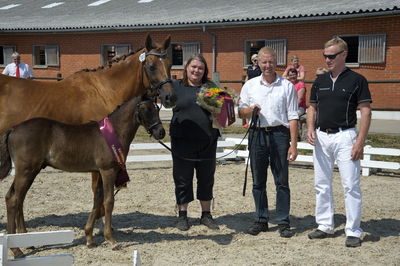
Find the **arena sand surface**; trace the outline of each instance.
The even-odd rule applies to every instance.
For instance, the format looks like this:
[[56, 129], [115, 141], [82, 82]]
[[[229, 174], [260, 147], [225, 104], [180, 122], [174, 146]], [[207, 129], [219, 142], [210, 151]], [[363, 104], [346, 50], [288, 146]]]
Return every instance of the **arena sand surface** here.
[[[189, 207], [191, 229], [184, 233], [174, 227], [176, 215], [171, 163], [167, 162], [129, 164], [128, 169], [131, 179], [127, 189], [119, 192], [116, 197], [113, 219], [114, 236], [122, 245], [122, 250], [114, 251], [105, 243], [102, 235], [96, 234], [95, 241], [99, 246], [91, 249], [86, 248], [83, 228], [92, 207], [92, 199], [89, 174], [67, 173], [52, 169], [44, 169], [38, 176], [27, 196], [24, 207], [28, 231], [64, 230], [69, 228], [75, 232], [73, 244], [22, 250], [29, 256], [39, 256], [70, 253], [74, 255], [76, 265], [131, 265], [133, 251], [138, 249], [143, 265], [400, 265], [400, 175], [374, 175], [362, 178], [363, 202], [363, 212], [362, 227], [366, 232], [363, 237], [362, 248], [346, 248], [344, 231], [345, 213], [343, 202], [343, 194], [338, 173], [334, 172], [335, 214], [336, 232], [334, 238], [319, 240], [309, 240], [306, 235], [315, 228], [314, 216], [315, 200], [313, 185], [313, 171], [308, 167], [290, 167], [290, 182], [292, 194], [291, 222], [296, 234], [290, 239], [279, 238], [277, 227], [273, 222], [275, 203], [275, 191], [272, 178], [268, 178], [268, 192], [271, 215], [270, 230], [257, 236], [248, 235], [244, 232], [252, 222], [254, 207], [251, 191], [251, 180], [248, 184], [246, 197], [242, 197], [242, 190], [245, 165], [235, 163], [217, 166], [215, 188], [214, 216], [222, 229], [214, 232], [199, 224], [200, 209], [198, 201], [192, 202]], [[6, 218], [4, 197], [14, 178], [10, 176], [0, 182], [0, 232], [6, 232]]]

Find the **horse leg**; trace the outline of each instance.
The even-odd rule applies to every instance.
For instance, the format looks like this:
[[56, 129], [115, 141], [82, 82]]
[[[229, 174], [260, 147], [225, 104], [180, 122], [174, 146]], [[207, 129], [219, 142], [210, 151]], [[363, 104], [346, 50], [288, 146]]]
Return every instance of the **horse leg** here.
[[[93, 194], [95, 194], [98, 187], [98, 186], [102, 186], [102, 182], [101, 184], [99, 184], [99, 180], [101, 180], [101, 176], [99, 172], [92, 172], [92, 188]], [[104, 216], [105, 211], [104, 210], [104, 205], [102, 204], [100, 208], [100, 212], [98, 217], [95, 218], [98, 219]]]
[[23, 206], [25, 198], [35, 178], [40, 171], [40, 170], [30, 174], [30, 178], [28, 177], [25, 184], [21, 187], [20, 196], [18, 203], [18, 205], [16, 219], [17, 232], [20, 233], [27, 233], [25, 221], [24, 219]]
[[102, 182], [101, 178], [99, 178], [97, 184], [96, 190], [92, 192], [94, 192], [93, 206], [92, 211], [89, 217], [85, 226], [85, 233], [87, 241], [87, 245], [89, 248], [94, 247], [93, 238], [93, 232], [94, 224], [101, 211], [101, 208], [103, 205], [104, 196]]
[[[14, 181], [11, 186], [7, 193], [5, 198], [7, 211], [7, 233], [10, 234], [15, 234], [16, 232], [16, 226], [17, 204], [17, 200], [15, 192], [15, 178]], [[10, 248], [13, 253], [15, 258], [20, 258], [25, 256], [21, 249], [17, 248]]]
[[[16, 234], [16, 224], [17, 222], [19, 232], [26, 232], [25, 222], [23, 216], [23, 203], [27, 192], [32, 184], [35, 176], [37, 176], [32, 173], [31, 175], [22, 175], [18, 173], [20, 172], [17, 168], [14, 180], [6, 196], [7, 216], [7, 234]], [[15, 258], [24, 257], [23, 252], [18, 248], [11, 248]]]
[[103, 170], [100, 172], [102, 177], [103, 182], [104, 196], [105, 219], [104, 232], [104, 236], [107, 242], [109, 242], [113, 247], [113, 251], [122, 248], [117, 243], [113, 237], [112, 232], [112, 213], [114, 205], [114, 186], [116, 177], [119, 169], [110, 169], [108, 170]]

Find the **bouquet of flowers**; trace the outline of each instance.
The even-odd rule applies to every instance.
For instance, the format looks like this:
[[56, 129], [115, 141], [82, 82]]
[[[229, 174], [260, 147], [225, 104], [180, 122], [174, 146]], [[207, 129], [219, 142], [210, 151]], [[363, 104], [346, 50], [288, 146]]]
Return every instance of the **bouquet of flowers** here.
[[224, 89], [218, 88], [212, 88], [202, 87], [200, 91], [197, 96], [197, 103], [203, 108], [209, 111], [213, 116], [213, 127], [218, 128], [225, 127], [235, 122], [234, 103], [234, 99], [236, 98], [236, 94], [232, 91], [225, 87]]

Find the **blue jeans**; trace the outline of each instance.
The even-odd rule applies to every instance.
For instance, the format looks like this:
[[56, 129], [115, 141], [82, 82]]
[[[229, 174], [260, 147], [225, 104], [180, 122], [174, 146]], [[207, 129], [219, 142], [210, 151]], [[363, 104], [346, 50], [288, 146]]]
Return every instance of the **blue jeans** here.
[[288, 162], [287, 157], [290, 137], [288, 129], [284, 128], [283, 130], [266, 131], [262, 129], [251, 130], [249, 138], [250, 161], [253, 178], [253, 187], [252, 191], [256, 209], [256, 222], [268, 222], [269, 218], [268, 203], [266, 190], [267, 174], [267, 170], [270, 164], [276, 188], [276, 223], [289, 225], [290, 197], [290, 192], [288, 180]]

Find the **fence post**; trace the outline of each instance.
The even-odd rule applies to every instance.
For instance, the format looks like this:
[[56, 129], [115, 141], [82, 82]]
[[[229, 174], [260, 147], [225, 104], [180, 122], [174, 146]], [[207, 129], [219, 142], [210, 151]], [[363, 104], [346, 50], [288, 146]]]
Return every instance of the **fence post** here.
[[7, 257], [8, 253], [7, 255], [8, 250], [7, 247], [7, 242], [6, 235], [4, 233], [0, 233], [0, 266], [1, 266], [5, 265], [8, 258]]
[[[370, 145], [366, 145], [364, 148], [364, 152], [363, 159], [365, 161], [371, 161], [371, 155], [369, 154], [365, 154], [365, 150], [372, 147]], [[369, 176], [370, 174], [370, 170], [371, 169], [363, 167], [365, 168], [362, 168], [362, 176]]]

